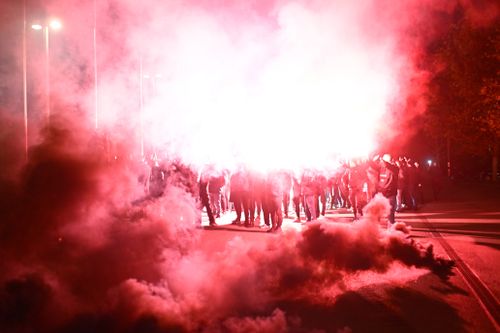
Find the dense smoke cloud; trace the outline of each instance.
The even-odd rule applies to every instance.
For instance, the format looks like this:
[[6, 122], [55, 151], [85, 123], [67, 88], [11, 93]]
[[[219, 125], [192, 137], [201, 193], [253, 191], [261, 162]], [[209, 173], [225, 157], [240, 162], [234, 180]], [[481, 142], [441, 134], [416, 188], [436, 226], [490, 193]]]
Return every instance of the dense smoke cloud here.
[[[412, 77], [414, 69], [397, 48], [395, 30], [405, 29], [393, 21], [379, 22], [371, 12], [380, 10], [375, 2], [321, 1], [269, 2], [265, 7], [257, 3], [208, 1], [202, 2], [111, 2], [97, 3], [99, 122], [118, 136], [116, 126], [131, 128], [137, 152], [139, 145], [141, 120], [144, 124], [145, 145], [198, 165], [209, 162], [225, 165], [242, 161], [257, 168], [312, 166], [325, 166], [340, 156], [364, 155], [375, 148], [378, 125], [387, 122], [384, 115], [391, 112], [391, 104], [402, 92], [398, 89], [400, 75], [404, 70]], [[61, 47], [54, 42], [54, 56], [59, 68], [54, 70], [54, 92], [64, 98], [78, 101], [91, 110], [94, 90], [66, 84], [77, 80], [79, 74], [73, 65], [81, 61], [90, 76], [92, 69], [92, 49], [90, 31], [92, 27], [92, 3], [83, 3], [82, 18], [75, 14], [73, 2], [54, 2], [48, 12], [71, 13], [69, 32], [64, 36], [70, 46]], [[316, 148], [315, 142], [328, 142], [327, 147]], [[298, 150], [303, 153], [292, 160], [288, 158]], [[357, 134], [352, 140], [344, 141], [354, 130]], [[144, 107], [142, 117], [140, 107], [141, 95]], [[73, 19], [82, 23], [73, 25]]]
[[[2, 246], [0, 320], [1, 331], [63, 331], [92, 330], [108, 332], [156, 330], [249, 332], [257, 329], [270, 332], [288, 331], [293, 328], [300, 329], [300, 320], [288, 317], [278, 304], [288, 298], [330, 302], [345, 289], [350, 278], [362, 272], [387, 272], [397, 261], [404, 265], [430, 269], [444, 278], [450, 274], [451, 262], [435, 257], [431, 247], [423, 248], [398, 231], [379, 229], [379, 221], [388, 211], [387, 200], [378, 196], [366, 209], [366, 219], [351, 225], [320, 223], [311, 224], [302, 232], [292, 231], [251, 244], [237, 237], [228, 243], [224, 250], [211, 253], [200, 252], [198, 240], [200, 231], [194, 227], [199, 213], [194, 199], [181, 185], [171, 184], [162, 198], [133, 205], [134, 199], [141, 196], [142, 187], [137, 183], [137, 170], [127, 162], [108, 163], [89, 141], [88, 132], [62, 121], [55, 121], [44, 131], [45, 141], [32, 149], [30, 160], [16, 179], [2, 177], [2, 197], [0, 238]], [[9, 166], [2, 165], [2, 175], [14, 174]]]
[[[95, 11], [96, 15], [98, 86], [98, 121], [102, 129], [107, 129], [116, 140], [125, 140], [139, 154], [142, 131], [147, 152], [154, 150], [200, 165], [210, 162], [226, 166], [241, 161], [263, 170], [273, 167], [328, 166], [339, 157], [362, 156], [376, 149], [378, 141], [386, 142], [398, 135], [400, 143], [411, 134], [411, 121], [426, 110], [427, 83], [432, 74], [422, 65], [423, 55], [430, 41], [445, 32], [458, 5], [466, 8], [472, 20], [485, 24], [497, 15], [498, 9], [487, 1], [482, 5], [467, 2], [401, 1], [311, 1], [229, 2], [223, 1], [166, 2], [150, 1], [97, 1]], [[54, 33], [52, 82], [55, 101], [82, 107], [90, 122], [94, 118], [93, 61], [94, 5], [92, 1], [51, 1], [46, 12], [65, 18], [64, 32]], [[329, 143], [318, 147], [317, 142]]]
[[[314, 166], [328, 166], [340, 156], [364, 155], [377, 148], [378, 141], [386, 142], [396, 137], [403, 143], [415, 128], [405, 125], [426, 110], [427, 83], [432, 75], [423, 63], [423, 55], [431, 41], [446, 32], [457, 10], [465, 11], [465, 17], [479, 25], [488, 24], [498, 17], [499, 9], [493, 1], [374, 1], [275, 1], [257, 2], [235, 1], [96, 1], [34, 1], [28, 0], [28, 88], [31, 143], [37, 139], [37, 125], [44, 106], [44, 79], [43, 34], [29, 30], [30, 23], [45, 16], [62, 18], [63, 30], [51, 33], [51, 87], [53, 104], [66, 106], [65, 112], [94, 123], [94, 50], [97, 62], [98, 123], [101, 130], [107, 130], [114, 142], [125, 141], [136, 155], [141, 153], [141, 135], [143, 131], [147, 152], [155, 151], [180, 156], [185, 160], [199, 165], [209, 162], [225, 165], [246, 162], [256, 168]], [[8, 13], [22, 12], [20, 5], [6, 2], [5, 38], [14, 46], [8, 67], [13, 68], [13, 59], [18, 59], [16, 73], [1, 74], [5, 82], [17, 82], [17, 88], [12, 87], [9, 106], [21, 109], [21, 82], [21, 46], [12, 31], [23, 26]], [[95, 12], [96, 44], [93, 42]], [[36, 4], [43, 9], [29, 11]], [[144, 109], [141, 116], [141, 90]], [[329, 143], [317, 148], [317, 142]]]
[[[427, 83], [432, 76], [432, 66], [423, 63], [426, 50], [434, 39], [446, 33], [460, 10], [465, 18], [478, 25], [486, 25], [498, 18], [499, 8], [495, 1], [376, 1], [268, 1], [264, 2], [229, 1], [96, 1], [79, 1], [45, 1], [27, 0], [27, 54], [30, 142], [36, 142], [39, 122], [43, 117], [45, 80], [43, 34], [30, 29], [30, 24], [46, 17], [60, 17], [63, 22], [63, 30], [51, 33], [50, 49], [52, 104], [65, 106], [64, 111], [90, 123], [94, 121], [94, 50], [97, 57], [98, 97], [98, 122], [101, 130], [107, 130], [114, 142], [123, 140], [139, 155], [141, 136], [140, 93], [142, 84], [144, 135], [147, 153], [153, 150], [179, 156], [193, 163], [202, 164], [208, 161], [224, 165], [244, 161], [260, 168], [328, 165], [340, 155], [364, 155], [377, 148], [377, 141], [386, 142], [397, 136], [401, 144], [415, 127], [405, 125], [426, 110]], [[5, 43], [0, 70], [2, 99], [9, 113], [22, 110], [21, 2], [5, 1], [2, 5], [2, 39]], [[93, 44], [94, 12], [96, 16], [96, 49]], [[316, 142], [327, 142], [326, 147], [316, 148]]]
[[[341, 293], [374, 283], [369, 274], [386, 274], [405, 266], [428, 269], [444, 278], [450, 275], [451, 263], [435, 256], [431, 247], [423, 247], [396, 230], [381, 230], [377, 224], [388, 208], [386, 201], [379, 197], [368, 206], [365, 219], [352, 225], [312, 224], [302, 232], [288, 232], [253, 245], [235, 237], [220, 253], [199, 252], [199, 231], [193, 227], [199, 215], [195, 200], [180, 186], [170, 186], [162, 199], [131, 204], [144, 194], [136, 179], [141, 169], [126, 158], [140, 154], [140, 72], [142, 66], [145, 144], [199, 166], [210, 161], [225, 164], [253, 161], [257, 168], [311, 164], [320, 167], [331, 162], [332, 155], [368, 153], [379, 129], [386, 135], [395, 134], [391, 113], [408, 108], [410, 117], [425, 110], [425, 84], [429, 73], [420, 70], [418, 62], [426, 40], [443, 32], [445, 22], [428, 19], [431, 12], [452, 13], [457, 3], [426, 1], [313, 1], [237, 2], [215, 1], [171, 2], [147, 1], [97, 1], [97, 30], [99, 131], [107, 132], [107, 144], [93, 134], [93, 1], [50, 1], [46, 11], [64, 19], [64, 31], [51, 39], [53, 124], [40, 132], [25, 164], [21, 137], [24, 128], [13, 110], [2, 109], [0, 181], [0, 329], [5, 332], [148, 331], [264, 332], [307, 331], [316, 328], [287, 313], [284, 303], [289, 300], [332, 303]], [[7, 87], [6, 83], [19, 81], [1, 62], [2, 94], [8, 108], [17, 108], [21, 99], [8, 94], [21, 89]], [[484, 25], [499, 13], [486, 2], [487, 17], [477, 6], [464, 2], [471, 20]], [[30, 56], [30, 91], [40, 89], [43, 80], [42, 59]], [[30, 114], [41, 114], [42, 102], [31, 103]], [[270, 148], [257, 157], [255, 148]], [[30, 92], [31, 100], [43, 97]]]

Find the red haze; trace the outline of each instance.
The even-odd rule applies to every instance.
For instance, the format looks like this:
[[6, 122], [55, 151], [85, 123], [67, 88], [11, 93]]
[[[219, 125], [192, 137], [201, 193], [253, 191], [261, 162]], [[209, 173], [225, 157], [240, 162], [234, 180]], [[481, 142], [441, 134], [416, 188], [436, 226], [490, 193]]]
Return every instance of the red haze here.
[[[453, 263], [435, 256], [431, 247], [424, 247], [397, 230], [379, 230], [378, 219], [386, 214], [387, 202], [379, 197], [368, 206], [365, 219], [352, 225], [312, 224], [301, 233], [291, 232], [251, 245], [236, 237], [223, 251], [208, 255], [198, 250], [199, 231], [193, 227], [199, 215], [194, 198], [175, 183], [160, 200], [131, 205], [143, 192], [137, 181], [138, 167], [127, 158], [140, 155], [140, 64], [142, 58], [145, 145], [198, 166], [211, 161], [225, 166], [245, 161], [262, 170], [271, 167], [328, 166], [339, 156], [365, 154], [374, 148], [379, 135], [397, 136], [406, 129], [404, 123], [424, 111], [427, 75], [418, 64], [427, 42], [447, 29], [438, 14], [450, 14], [460, 2], [476, 24], [486, 24], [498, 16], [498, 8], [485, 1], [482, 7], [469, 2], [401, 1], [282, 1], [260, 2], [196, 1], [97, 1], [98, 132], [108, 137], [94, 136], [93, 29], [93, 1], [49, 1], [46, 11], [61, 17], [64, 29], [51, 40], [52, 125], [39, 131], [31, 123], [29, 160], [24, 164], [23, 129], [17, 113], [20, 108], [20, 84], [21, 58], [17, 52], [4, 47], [0, 85], [6, 101], [1, 111], [0, 223], [0, 329], [5, 332], [158, 331], [252, 332], [305, 331], [301, 319], [287, 314], [279, 305], [290, 299], [330, 303], [365, 274], [384, 274], [397, 265], [427, 269], [446, 279]], [[29, 57], [30, 120], [43, 118], [43, 69], [30, 42]], [[0, 4], [3, 13], [16, 12], [14, 1]], [[13, 28], [3, 29], [15, 19], [2, 21], [2, 35]], [[256, 148], [269, 148], [258, 155]]]

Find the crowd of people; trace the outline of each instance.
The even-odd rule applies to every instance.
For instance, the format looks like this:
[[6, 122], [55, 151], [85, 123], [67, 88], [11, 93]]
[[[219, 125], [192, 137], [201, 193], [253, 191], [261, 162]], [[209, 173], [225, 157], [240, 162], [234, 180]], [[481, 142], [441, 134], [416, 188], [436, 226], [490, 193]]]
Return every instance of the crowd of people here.
[[237, 216], [231, 223], [235, 225], [250, 227], [259, 226], [265, 228], [270, 232], [280, 232], [284, 217], [288, 219], [290, 206], [293, 207], [295, 222], [312, 221], [325, 214], [327, 209], [345, 209], [352, 212], [354, 221], [363, 216], [363, 208], [378, 192], [387, 198], [391, 206], [388, 223], [395, 224], [395, 212], [405, 210], [415, 210], [423, 203], [422, 172], [420, 164], [405, 157], [393, 159], [388, 153], [381, 156], [376, 155], [369, 159], [354, 159], [345, 161], [332, 170], [324, 171], [305, 169], [299, 173], [288, 170], [275, 170], [265, 173], [257, 172], [242, 165], [232, 172], [228, 170], [219, 170], [212, 166], [197, 172], [179, 162], [162, 163], [156, 159], [151, 159], [149, 175], [143, 179], [149, 198], [161, 197], [167, 185], [172, 184], [183, 187], [198, 200], [200, 210], [206, 210], [210, 226], [216, 226], [219, 217], [234, 210]]

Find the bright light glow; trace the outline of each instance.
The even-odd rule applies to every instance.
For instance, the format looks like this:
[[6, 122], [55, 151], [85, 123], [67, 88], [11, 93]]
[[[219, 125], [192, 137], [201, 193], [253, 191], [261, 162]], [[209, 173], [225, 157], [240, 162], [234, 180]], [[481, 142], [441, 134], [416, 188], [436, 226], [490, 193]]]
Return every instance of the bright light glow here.
[[[366, 156], [376, 149], [376, 141], [381, 127], [390, 125], [389, 107], [398, 92], [398, 77], [403, 65], [395, 54], [393, 39], [382, 37], [374, 42], [359, 27], [364, 18], [355, 6], [346, 5], [341, 9], [325, 0], [321, 9], [299, 2], [290, 2], [280, 7], [271, 23], [267, 17], [239, 20], [234, 26], [209, 12], [180, 12], [171, 24], [154, 33], [139, 31], [133, 40], [150, 43], [136, 48], [141, 52], [146, 68], [154, 68], [155, 72], [143, 77], [155, 78], [155, 73], [162, 73], [162, 79], [143, 86], [143, 110], [141, 121], [146, 149], [181, 158], [187, 162], [201, 166], [208, 163], [229, 167], [242, 163], [262, 171], [278, 168], [290, 168], [296, 170], [304, 167], [331, 168], [341, 159]], [[103, 109], [119, 114], [114, 93], [118, 79], [101, 83]], [[137, 63], [137, 56], [129, 62]], [[133, 96], [138, 91], [131, 91], [129, 95]]]
[[37, 30], [41, 30], [43, 28], [42, 25], [38, 24], [32, 24], [32, 29]]
[[52, 29], [57, 30], [61, 29], [62, 27], [62, 25], [60, 21], [56, 19], [54, 19], [50, 21], [49, 25]]
[[427, 162], [430, 167], [432, 164], [432, 160], [429, 159]]

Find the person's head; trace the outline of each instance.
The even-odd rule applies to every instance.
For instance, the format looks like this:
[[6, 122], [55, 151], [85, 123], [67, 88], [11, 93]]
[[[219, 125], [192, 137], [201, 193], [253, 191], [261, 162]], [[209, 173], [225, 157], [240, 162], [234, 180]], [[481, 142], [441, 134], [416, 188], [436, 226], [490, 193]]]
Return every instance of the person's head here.
[[387, 153], [382, 156], [382, 161], [389, 163], [391, 163], [392, 158], [390, 154]]

